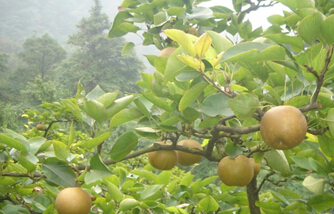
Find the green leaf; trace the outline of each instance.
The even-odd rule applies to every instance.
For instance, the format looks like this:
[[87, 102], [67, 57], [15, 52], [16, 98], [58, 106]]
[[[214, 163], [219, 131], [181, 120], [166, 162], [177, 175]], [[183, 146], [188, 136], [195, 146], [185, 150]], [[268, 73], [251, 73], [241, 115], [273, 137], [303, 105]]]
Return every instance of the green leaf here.
[[124, 22], [120, 24], [119, 24], [117, 28], [119, 28], [117, 29], [126, 33], [133, 32], [131, 33], [135, 33], [139, 30], [141, 29], [137, 26], [129, 22]]
[[308, 201], [307, 204], [309, 206], [310, 206], [319, 212], [321, 212], [329, 209], [333, 207], [334, 205], [334, 196], [330, 194], [322, 194], [324, 195], [319, 195], [315, 196]]
[[169, 7], [167, 10], [168, 15], [171, 16], [175, 15], [176, 16], [180, 16], [184, 15], [184, 14], [186, 10], [186, 8], [180, 7]]
[[119, 28], [119, 26], [123, 23], [125, 19], [130, 18], [133, 16], [128, 12], [126, 11], [122, 11], [118, 13], [114, 19], [110, 30], [108, 36], [109, 38], [120, 37], [121, 37], [127, 34], [127, 32], [125, 31], [121, 31]]
[[[182, 111], [182, 115], [188, 120], [192, 122], [199, 118], [200, 117], [200, 113], [196, 110], [193, 108], [190, 107], [186, 108], [186, 109]], [[179, 119], [176, 120], [175, 118], [174, 122], [176, 123], [172, 124], [173, 125], [178, 122], [179, 122]]]
[[275, 170], [282, 173], [286, 174], [290, 173], [290, 169], [289, 164], [285, 155], [283, 151], [279, 150], [271, 150], [267, 152], [266, 152], [264, 157], [267, 161], [269, 166], [273, 168]]
[[279, 193], [272, 190], [270, 192], [273, 196], [273, 197], [279, 201], [284, 203], [286, 205], [290, 204], [289, 203], [289, 202], [284, 196]]
[[229, 101], [232, 99], [221, 93], [215, 93], [205, 98], [202, 103], [202, 112], [211, 117], [220, 116], [228, 116], [233, 115], [233, 111], [230, 108], [228, 104], [228, 100]]
[[137, 146], [138, 138], [133, 132], [129, 132], [125, 133], [119, 137], [111, 149], [110, 153], [109, 154], [112, 160], [117, 161], [121, 160], [123, 158], [128, 154]]
[[333, 158], [334, 158], [334, 145], [333, 140], [325, 135], [320, 135], [318, 136], [318, 140], [320, 147], [321, 151], [327, 156]]
[[34, 154], [30, 153], [26, 154], [28, 155], [23, 154], [20, 152], [17, 156], [17, 158], [20, 164], [30, 172], [36, 170], [37, 164], [39, 160], [38, 159]]
[[291, 158], [297, 165], [298, 166], [304, 169], [308, 170], [312, 170], [312, 168], [309, 162], [308, 158], [304, 157], [293, 156], [295, 157], [291, 157]]
[[111, 175], [111, 173], [109, 169], [103, 162], [101, 158], [98, 154], [96, 154], [91, 158], [90, 163], [90, 169], [85, 175], [85, 183], [88, 184], [92, 183], [105, 177]]
[[326, 170], [327, 167], [322, 165], [322, 164], [310, 157], [309, 160], [309, 162], [313, 170], [316, 171], [319, 176], [324, 176], [324, 177], [328, 175], [329, 171], [330, 170]]
[[132, 54], [135, 46], [136, 45], [132, 42], [127, 42], [124, 46], [121, 52], [121, 56], [128, 56]]
[[136, 108], [127, 108], [122, 110], [116, 114], [112, 118], [110, 122], [110, 128], [115, 127], [129, 121], [134, 120], [142, 116], [143, 116], [142, 112], [140, 111]]
[[276, 45], [265, 44], [256, 42], [243, 42], [245, 43], [240, 43], [226, 50], [222, 57], [221, 61], [228, 62], [258, 62], [271, 60], [274, 61], [284, 61], [285, 59], [285, 50], [282, 46]]
[[195, 56], [196, 52], [195, 51], [194, 46], [191, 40], [185, 32], [180, 30], [174, 29], [169, 29], [163, 31], [165, 35], [169, 37], [171, 39], [178, 43], [178, 44], [186, 49], [188, 53], [189, 53], [193, 56]]
[[218, 176], [210, 176], [212, 177], [208, 177], [203, 180], [201, 180], [201, 187], [204, 187], [210, 184], [214, 183], [215, 180], [218, 179]]
[[14, 213], [21, 214], [30, 214], [30, 211], [27, 209], [23, 207], [21, 206], [23, 205], [16, 205], [8, 204], [3, 207], [2, 208], [1, 213], [6, 214]]
[[204, 89], [208, 84], [207, 82], [200, 82], [198, 83], [187, 90], [182, 97], [179, 104], [179, 110], [182, 111], [184, 110], [198, 98], [203, 91]]
[[204, 198], [200, 201], [199, 202], [197, 205], [197, 211], [202, 211], [207, 212], [205, 213], [213, 212], [219, 209], [219, 206], [217, 202], [213, 197], [209, 195], [210, 196], [208, 196]]
[[324, 15], [319, 12], [317, 12], [313, 14], [306, 17], [301, 21], [300, 22], [297, 29], [298, 36], [299, 36], [307, 43], [311, 45], [313, 45], [314, 41], [319, 38], [321, 32], [320, 28], [321, 24], [324, 19]]
[[210, 8], [204, 7], [193, 7], [191, 11], [185, 15], [187, 20], [192, 20], [203, 21], [208, 19], [213, 18], [213, 12]]
[[257, 96], [256, 95], [247, 93], [242, 93], [244, 94], [239, 94], [238, 96], [227, 102], [230, 107], [236, 116], [240, 119], [246, 119], [252, 117], [254, 113], [260, 106], [259, 100]]
[[132, 171], [128, 172], [139, 176], [140, 177], [147, 179], [154, 182], [156, 181], [157, 175], [147, 170], [143, 169], [144, 170], [135, 169], [134, 170], [130, 170]]
[[207, 31], [206, 33], [211, 37], [212, 41], [212, 45], [217, 52], [218, 53], [223, 52], [221, 51], [226, 51], [228, 49], [233, 46], [233, 44], [230, 40], [218, 33], [213, 31]]
[[229, 156], [233, 158], [234, 158], [238, 155], [243, 153], [243, 149], [238, 145], [233, 142], [228, 142], [225, 147], [225, 153]]
[[76, 133], [74, 128], [73, 121], [71, 123], [69, 135], [69, 139], [67, 145], [70, 146], [74, 143], [74, 139], [76, 138]]
[[199, 58], [199, 59], [203, 59], [202, 58], [208, 50], [211, 45], [212, 41], [211, 37], [207, 34], [206, 33], [202, 35], [201, 35], [197, 40], [194, 45], [194, 48], [196, 53]]
[[182, 178], [180, 185], [182, 185], [188, 187], [189, 187], [192, 182], [192, 181], [194, 177], [194, 175], [189, 172]]
[[97, 98], [96, 100], [104, 105], [105, 108], [107, 108], [114, 102], [117, 97], [119, 93], [119, 91], [115, 92], [113, 92], [105, 93]]
[[163, 109], [168, 112], [172, 112], [173, 109], [172, 108], [166, 101], [148, 92], [142, 92], [142, 95], [148, 100], [155, 105]]
[[157, 176], [156, 180], [156, 184], [159, 184], [166, 185], [170, 183], [172, 174], [171, 171], [163, 171]]
[[279, 93], [274, 88], [269, 85], [264, 85], [266, 86], [261, 87], [266, 90], [270, 93], [272, 97], [274, 97], [277, 102], [278, 106], [281, 102], [281, 99]]
[[24, 153], [27, 153], [27, 149], [25, 145], [19, 141], [6, 135], [7, 134], [0, 134], [0, 143], [4, 144], [12, 148], [14, 148]]
[[78, 106], [78, 105], [74, 103], [70, 100], [63, 100], [62, 103], [79, 121], [82, 121], [82, 114], [81, 110]]
[[265, 37], [270, 39], [276, 42], [276, 43], [285, 44], [289, 44], [295, 50], [299, 51], [304, 50], [304, 45], [303, 40], [299, 37], [294, 37], [283, 34], [268, 34], [270, 35], [265, 35]]
[[156, 26], [160, 26], [164, 24], [165, 22], [166, 24], [167, 19], [166, 12], [162, 11], [159, 12], [155, 14], [154, 15], [153, 19], [155, 27]]
[[158, 131], [149, 127], [139, 127], [134, 129], [136, 133], [146, 138], [151, 139], [158, 139], [161, 137], [158, 135]]
[[107, 186], [108, 192], [110, 197], [117, 202], [120, 202], [122, 200], [123, 196], [122, 192], [119, 189], [116, 185], [111, 182], [107, 180], [104, 180], [104, 182]]
[[279, 207], [281, 207], [279, 203], [273, 202], [266, 202], [256, 201], [255, 205], [266, 211], [265, 213], [281, 213], [278, 211], [282, 208]]
[[152, 186], [148, 186], [141, 192], [140, 197], [141, 199], [145, 199], [148, 198], [153, 195], [161, 189], [163, 185], [150, 185]]
[[326, 44], [333, 45], [334, 43], [334, 39], [333, 35], [334, 29], [334, 14], [333, 14], [329, 16], [321, 23], [320, 30], [321, 28], [321, 34], [322, 36], [325, 40]]
[[84, 110], [87, 114], [89, 116], [100, 123], [101, 123], [106, 120], [106, 114], [107, 114], [105, 106], [101, 103], [96, 100], [87, 100], [89, 101], [84, 101]]
[[314, 5], [314, 1], [310, 0], [299, 1], [283, 0], [278, 0], [276, 1], [280, 2], [288, 7], [295, 12], [299, 9], [306, 8], [314, 8], [315, 4]]
[[75, 181], [76, 175], [74, 172], [67, 163], [59, 160], [55, 158], [48, 158], [41, 166], [41, 168], [46, 177], [46, 179], [57, 185], [59, 185], [65, 187], [71, 187], [75, 186]]
[[107, 115], [105, 115], [105, 119], [109, 119], [110, 118], [123, 109], [127, 106], [133, 101], [135, 100], [135, 97], [133, 95], [129, 95], [127, 96], [126, 96], [116, 100], [115, 101], [112, 105], [107, 108]]
[[77, 143], [78, 146], [82, 146], [88, 149], [91, 149], [97, 146], [101, 143], [103, 142], [111, 136], [111, 133], [110, 132], [106, 132], [90, 140], [86, 141], [84, 141]]
[[333, 137], [334, 137], [334, 108], [333, 108], [329, 109], [329, 110], [327, 114], [326, 121], [329, 128], [330, 135]]
[[54, 151], [57, 158], [61, 160], [67, 161], [68, 156], [69, 158], [70, 153], [69, 149], [67, 145], [60, 141], [54, 140], [52, 140]]
[[42, 137], [33, 137], [28, 140], [28, 143], [30, 146], [29, 152], [33, 154], [36, 154], [39, 150], [42, 145], [46, 142], [46, 138]]
[[105, 94], [105, 93], [98, 84], [97, 86], [88, 93], [85, 97], [87, 100], [95, 100], [99, 98], [101, 96]]
[[218, 117], [209, 117], [211, 118], [207, 118], [202, 121], [199, 125], [200, 128], [208, 128], [215, 125], [219, 122], [220, 118]]
[[122, 200], [119, 205], [119, 210], [121, 211], [125, 211], [130, 210], [134, 208], [139, 205], [139, 202], [136, 200], [132, 198], [126, 198]]
[[170, 55], [167, 61], [167, 62], [164, 74], [163, 84], [165, 84], [170, 81], [172, 80], [178, 75], [183, 72], [192, 71], [197, 71], [192, 68], [186, 65], [177, 58], [178, 55], [187, 54], [187, 52], [184, 47], [179, 47]]
[[149, 110], [152, 105], [149, 105], [148, 107], [148, 103], [151, 104], [151, 103], [142, 97], [138, 97], [138, 98], [134, 100], [134, 102], [137, 108], [147, 117], [151, 116], [150, 115], [150, 114]]
[[319, 195], [323, 194], [324, 190], [324, 184], [325, 180], [321, 178], [322, 179], [318, 179], [311, 176], [308, 176], [304, 179], [303, 184], [307, 189], [316, 194]]

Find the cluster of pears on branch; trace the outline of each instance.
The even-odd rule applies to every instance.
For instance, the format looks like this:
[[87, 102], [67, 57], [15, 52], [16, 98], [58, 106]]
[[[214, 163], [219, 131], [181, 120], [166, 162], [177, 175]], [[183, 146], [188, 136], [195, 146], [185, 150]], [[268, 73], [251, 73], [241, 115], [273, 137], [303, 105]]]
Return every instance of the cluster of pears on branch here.
[[[266, 144], [275, 149], [282, 150], [287, 150], [296, 147], [304, 140], [307, 130], [307, 122], [305, 117], [299, 109], [292, 106], [277, 106], [267, 111], [264, 115], [260, 123], [260, 132], [263, 139]], [[221, 159], [218, 165], [218, 174], [223, 183], [229, 186], [245, 186], [250, 183], [253, 178], [257, 176], [260, 170], [260, 163], [255, 163], [254, 158], [249, 158], [244, 155], [239, 155], [234, 158], [227, 156]], [[56, 199], [56, 208], [59, 214], [74, 214], [78, 213], [83, 214], [88, 214], [91, 208], [92, 204], [90, 195], [79, 187], [70, 187], [62, 190], [58, 195]], [[171, 170], [178, 163], [184, 166], [189, 166], [201, 161], [202, 155], [188, 153], [183, 151], [169, 150], [160, 150], [148, 153], [148, 159], [150, 164], [155, 168], [161, 170]], [[191, 150], [203, 151], [201, 144], [197, 141], [189, 139], [178, 141], [177, 145], [186, 147]], [[159, 144], [166, 144], [166, 142], [156, 142]], [[241, 179], [234, 179], [237, 177]]]

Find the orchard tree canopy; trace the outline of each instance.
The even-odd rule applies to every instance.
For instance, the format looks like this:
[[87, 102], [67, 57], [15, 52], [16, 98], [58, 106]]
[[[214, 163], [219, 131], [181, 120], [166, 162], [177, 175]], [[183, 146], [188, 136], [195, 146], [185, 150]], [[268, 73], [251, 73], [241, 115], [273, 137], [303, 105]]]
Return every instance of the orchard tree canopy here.
[[[163, 52], [159, 55], [146, 55], [147, 59], [156, 70], [153, 74], [143, 73], [136, 85], [141, 88], [139, 92], [120, 96], [118, 91], [105, 92], [98, 86], [86, 94], [83, 84], [78, 83], [76, 97], [40, 105], [42, 110], [29, 110], [22, 116], [28, 119], [25, 133], [16, 133], [8, 129], [3, 129], [0, 135], [0, 206], [3, 213], [56, 213], [54, 201], [60, 190], [66, 187], [79, 186], [92, 196], [92, 207], [90, 213], [244, 213], [258, 214], [263, 213], [333, 213], [334, 201], [334, 104], [333, 100], [334, 48], [334, 17], [333, 13], [334, 2], [330, 0], [286, 0], [270, 1], [232, 0], [233, 10], [223, 6], [203, 7], [199, 4], [205, 0], [124, 0], [110, 28], [109, 37], [118, 38], [134, 32], [143, 38], [143, 45], [154, 45]], [[258, 8], [271, 6], [277, 3], [283, 4], [290, 9], [281, 15], [272, 15], [267, 19], [272, 25], [267, 29], [252, 29], [252, 23], [245, 19], [247, 13], [257, 13]], [[188, 168], [178, 165], [170, 170], [157, 170], [170, 168], [174, 155], [163, 153], [165, 159], [153, 162], [145, 157], [148, 152], [175, 152], [180, 156], [183, 152], [204, 157], [202, 161]], [[195, 178], [196, 168], [204, 164], [214, 169], [214, 173]], [[200, 142], [203, 149], [182, 146], [179, 142], [184, 139], [191, 139]], [[270, 110], [285, 109], [288, 105], [288, 111], [276, 111], [274, 118], [264, 121]], [[135, 44], [130, 41], [122, 49], [123, 54], [129, 54]], [[272, 131], [276, 143], [270, 146], [266, 142]], [[275, 147], [282, 143], [287, 143], [293, 147]], [[261, 163], [260, 172], [254, 167]], [[124, 126], [128, 126], [127, 131], [122, 132]]]

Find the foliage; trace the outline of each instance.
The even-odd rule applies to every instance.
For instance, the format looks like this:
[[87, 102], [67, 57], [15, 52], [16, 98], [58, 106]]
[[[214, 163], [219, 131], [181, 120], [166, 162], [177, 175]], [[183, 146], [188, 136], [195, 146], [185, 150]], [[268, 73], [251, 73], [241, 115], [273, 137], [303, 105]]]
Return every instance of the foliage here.
[[109, 28], [110, 24], [107, 15], [101, 12], [101, 5], [100, 1], [93, 1], [96, 3], [90, 11], [90, 17], [82, 19], [78, 25], [79, 32], [70, 36], [68, 43], [76, 48], [76, 51], [72, 54], [70, 58], [66, 60], [58, 70], [58, 78], [64, 87], [74, 93], [76, 89], [73, 82], [77, 82], [80, 80], [87, 90], [92, 90], [98, 83], [104, 90], [111, 91], [118, 90], [124, 92], [132, 92], [136, 90], [134, 84], [139, 78], [139, 73], [143, 69], [143, 65], [133, 53], [127, 57], [121, 57], [121, 51], [124, 44], [124, 39], [120, 38], [116, 39], [107, 39], [105, 33]]
[[[91, 213], [253, 213], [331, 213], [334, 207], [333, 186], [333, 98], [334, 43], [331, 31], [334, 27], [330, 10], [334, 5], [331, 1], [278, 0], [292, 10], [285, 11], [283, 16], [274, 15], [268, 18], [272, 25], [268, 30], [253, 29], [250, 22], [244, 19], [246, 14], [276, 2], [233, 0], [233, 10], [220, 6], [205, 8], [198, 5], [201, 1], [161, 0], [146, 1], [124, 0], [109, 32], [109, 37], [118, 37], [139, 31], [138, 23], [144, 23], [148, 28], [143, 31], [143, 45], [154, 44], [159, 50], [170, 45], [177, 48], [169, 57], [148, 55], [147, 59], [156, 70], [153, 74], [143, 73], [136, 85], [142, 89], [137, 93], [121, 95], [119, 91], [105, 92], [98, 85], [86, 94], [83, 85], [79, 82], [75, 97], [41, 105], [43, 111], [29, 110], [24, 116], [29, 120], [26, 131], [20, 134], [7, 129], [0, 134], [1, 150], [0, 204], [3, 213], [32, 212], [54, 213], [54, 198], [61, 188], [71, 186], [80, 186], [96, 197]], [[246, 187], [228, 187], [221, 183], [217, 175], [195, 179], [193, 174], [185, 172], [176, 167], [169, 171], [158, 172], [148, 164], [144, 154], [160, 150], [177, 150], [201, 155], [207, 159], [212, 167], [224, 157], [242, 154], [262, 164], [260, 175], [254, 178]], [[288, 150], [274, 150], [264, 143], [259, 132], [261, 118], [271, 107], [288, 104], [297, 107], [307, 118], [308, 128], [306, 137], [300, 145]], [[109, 140], [113, 131], [121, 125], [137, 123], [133, 127], [111, 141], [109, 151], [104, 155], [103, 143]], [[205, 150], [191, 150], [177, 144], [183, 138], [198, 138]], [[150, 146], [141, 145], [149, 139], [156, 141], [171, 141], [171, 145], [154, 144]], [[240, 36], [241, 42], [235, 43], [219, 32]], [[199, 37], [189, 33], [190, 26], [198, 29]], [[43, 123], [46, 128], [41, 131], [35, 128], [36, 123]], [[133, 45], [125, 45], [126, 53]], [[302, 189], [294, 192], [297, 187]]]

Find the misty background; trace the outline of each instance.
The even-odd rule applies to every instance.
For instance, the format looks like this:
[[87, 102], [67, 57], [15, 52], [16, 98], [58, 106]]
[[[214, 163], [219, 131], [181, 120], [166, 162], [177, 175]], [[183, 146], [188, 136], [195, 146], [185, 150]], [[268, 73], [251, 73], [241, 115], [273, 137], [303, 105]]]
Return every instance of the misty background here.
[[[22, 50], [22, 45], [27, 38], [34, 36], [40, 36], [47, 33], [61, 44], [68, 53], [72, 53], [71, 46], [67, 44], [68, 36], [78, 32], [77, 25], [82, 18], [89, 16], [89, 11], [94, 4], [94, 0], [54, 0], [50, 1], [40, 0], [10, 0], [0, 0], [0, 52], [11, 53], [16, 53]], [[124, 0], [101, 0], [102, 9], [102, 13], [104, 13], [109, 17], [109, 21], [112, 22], [118, 11], [118, 7], [122, 2]], [[143, 54], [155, 54], [158, 52], [155, 47], [139, 45], [135, 48], [138, 57], [142, 60], [145, 65], [144, 71], [149, 72], [153, 72], [152, 68], [148, 63]], [[140, 36], [133, 34], [128, 34], [125, 39], [133, 42], [137, 45], [142, 43]]]

